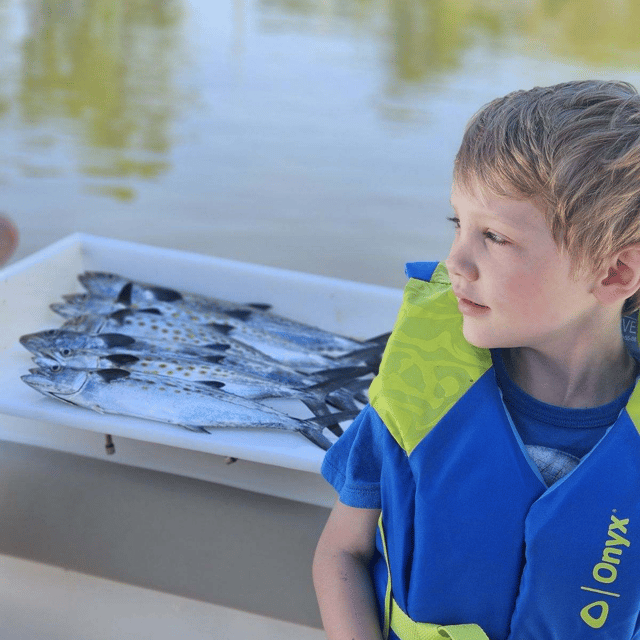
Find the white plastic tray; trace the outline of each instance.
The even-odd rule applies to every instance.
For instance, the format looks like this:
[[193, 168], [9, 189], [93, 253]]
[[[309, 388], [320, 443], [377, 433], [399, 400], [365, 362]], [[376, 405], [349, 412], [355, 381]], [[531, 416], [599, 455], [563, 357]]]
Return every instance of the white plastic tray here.
[[[41, 435], [23, 440], [72, 451], [73, 445], [55, 443], [57, 430], [63, 440], [73, 439], [73, 430], [80, 430], [164, 446], [236, 458], [252, 462], [308, 472], [318, 473], [324, 452], [298, 434], [250, 429], [235, 430], [219, 429], [208, 435], [157, 422], [96, 413], [47, 398], [24, 384], [20, 378], [33, 365], [30, 354], [17, 341], [25, 333], [59, 326], [64, 320], [49, 309], [49, 303], [61, 300], [61, 294], [84, 291], [76, 276], [85, 270], [110, 271], [149, 282], [241, 302], [267, 302], [280, 314], [362, 340], [392, 329], [401, 297], [401, 291], [392, 289], [164, 249], [81, 234], [74, 234], [0, 271], [0, 412], [18, 418], [24, 430], [25, 420], [37, 423]], [[10, 434], [0, 428], [0, 438], [11, 439]], [[43, 433], [42, 422], [61, 427], [50, 427]]]

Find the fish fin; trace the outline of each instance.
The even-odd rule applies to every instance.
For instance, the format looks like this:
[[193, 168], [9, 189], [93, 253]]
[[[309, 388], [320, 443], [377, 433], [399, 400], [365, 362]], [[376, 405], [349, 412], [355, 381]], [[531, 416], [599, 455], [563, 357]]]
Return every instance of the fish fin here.
[[233, 326], [226, 324], [212, 323], [210, 323], [206, 325], [223, 334], [226, 335], [231, 332], [234, 328]]
[[331, 447], [332, 443], [323, 435], [318, 431], [308, 427], [303, 426], [299, 428], [299, 432], [316, 445], [325, 451], [327, 451]]
[[162, 287], [158, 287], [154, 286], [149, 288], [153, 293], [155, 297], [158, 301], [167, 302], [174, 302], [183, 299], [183, 297], [181, 293], [173, 289]]
[[69, 311], [69, 307], [68, 303], [51, 303], [49, 306], [51, 310], [52, 310], [59, 315], [66, 318], [69, 317], [73, 317], [77, 314], [72, 311]]
[[203, 359], [205, 361], [212, 364], [217, 364], [224, 361], [225, 357], [222, 355], [216, 355], [214, 356], [204, 356]]
[[248, 306], [260, 311], [267, 311], [271, 309], [272, 305], [265, 303], [247, 303], [246, 307], [247, 306]]
[[253, 312], [249, 310], [244, 310], [238, 309], [234, 310], [226, 311], [225, 314], [231, 317], [239, 320], [244, 321], [248, 320], [253, 314]]
[[129, 282], [124, 285], [119, 294], [116, 300], [117, 302], [125, 305], [130, 307], [132, 300], [132, 291], [133, 283]]
[[225, 383], [215, 380], [197, 380], [196, 383], [208, 386], [214, 388], [219, 389], [225, 386]]
[[198, 433], [202, 433], [211, 434], [211, 431], [206, 428], [202, 426], [186, 425], [183, 424], [179, 425], [190, 431]]
[[360, 411], [358, 410], [350, 410], [346, 411], [337, 412], [322, 416], [317, 416], [304, 420], [303, 422], [312, 424], [323, 428], [329, 424], [338, 423], [348, 420], [351, 420], [357, 416]]
[[154, 315], [163, 315], [161, 311], [159, 309], [155, 308], [145, 308], [136, 310], [140, 313], [144, 313]]
[[231, 348], [231, 345], [227, 344], [215, 343], [212, 343], [204, 345], [204, 348], [210, 349], [218, 351], [225, 351]]
[[114, 368], [112, 369], [104, 369], [96, 370], [96, 372], [105, 382], [109, 383], [115, 380], [125, 378], [130, 376], [129, 372], [121, 369]]
[[102, 334], [99, 334], [99, 337], [104, 340], [105, 344], [107, 348], [124, 347], [129, 346], [136, 342], [135, 338], [123, 334], [113, 333], [106, 333]]
[[134, 313], [129, 309], [121, 309], [119, 310], [108, 314], [108, 317], [116, 320], [119, 324], [123, 325], [125, 323], [125, 319]]
[[127, 354], [112, 354], [105, 357], [114, 364], [120, 366], [131, 364], [133, 364], [139, 361], [139, 358], [135, 356]]

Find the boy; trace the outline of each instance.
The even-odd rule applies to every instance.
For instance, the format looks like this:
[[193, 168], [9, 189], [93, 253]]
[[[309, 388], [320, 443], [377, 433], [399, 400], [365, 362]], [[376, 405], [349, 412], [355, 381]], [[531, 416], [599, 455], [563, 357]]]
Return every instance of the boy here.
[[316, 550], [313, 571], [323, 622], [330, 640], [436, 638], [510, 640], [640, 639], [640, 527], [640, 387], [634, 391], [639, 366], [626, 347], [620, 327], [640, 305], [640, 95], [627, 83], [584, 81], [514, 92], [485, 106], [470, 121], [455, 161], [452, 199], [455, 237], [446, 263], [410, 263], [404, 300], [378, 375], [370, 387], [370, 404], [326, 455], [322, 472], [340, 494]]

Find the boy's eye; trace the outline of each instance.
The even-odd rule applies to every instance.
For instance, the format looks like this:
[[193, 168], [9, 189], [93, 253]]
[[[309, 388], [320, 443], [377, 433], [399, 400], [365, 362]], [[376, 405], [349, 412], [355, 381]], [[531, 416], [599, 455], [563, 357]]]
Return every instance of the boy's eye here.
[[[482, 233], [489, 241], [495, 244], [500, 245], [508, 244], [508, 240], [499, 235], [487, 230]], [[447, 220], [453, 223], [456, 229], [460, 229], [460, 219], [457, 217], [448, 217]]]
[[490, 231], [486, 231], [485, 233], [485, 237], [495, 244], [502, 245], [507, 244], [508, 241], [502, 237]]
[[460, 224], [460, 221], [458, 217], [447, 217], [447, 220], [453, 223], [454, 223], [456, 229], [459, 228]]

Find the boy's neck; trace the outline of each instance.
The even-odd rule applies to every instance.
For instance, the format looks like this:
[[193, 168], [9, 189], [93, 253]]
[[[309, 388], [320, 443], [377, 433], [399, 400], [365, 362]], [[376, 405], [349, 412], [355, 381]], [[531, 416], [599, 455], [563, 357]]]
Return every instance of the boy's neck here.
[[620, 335], [620, 339], [596, 349], [592, 343], [586, 349], [576, 345], [563, 351], [553, 350], [542, 350], [525, 347], [502, 349], [502, 357], [509, 375], [514, 382], [527, 393], [537, 399], [552, 405], [573, 408], [583, 408], [603, 405], [612, 401], [626, 390], [634, 383], [637, 373], [638, 364], [629, 354]]

